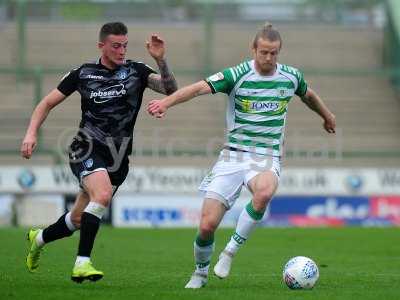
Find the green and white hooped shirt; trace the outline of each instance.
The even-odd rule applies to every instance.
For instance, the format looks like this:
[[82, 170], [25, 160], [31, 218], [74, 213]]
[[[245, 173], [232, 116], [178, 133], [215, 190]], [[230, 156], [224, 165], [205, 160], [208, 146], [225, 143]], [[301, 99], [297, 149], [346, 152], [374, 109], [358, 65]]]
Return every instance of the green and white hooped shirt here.
[[286, 65], [278, 64], [275, 74], [271, 76], [262, 76], [256, 70], [254, 64], [254, 59], [250, 61], [246, 61], [234, 67], [228, 68], [207, 78], [206, 81], [210, 86], [213, 93], [221, 92], [227, 94], [229, 98], [227, 112], [227, 140], [225, 145], [250, 152], [266, 155], [278, 156], [282, 156], [285, 124], [288, 103], [295, 94], [301, 97], [307, 92], [307, 84], [304, 79], [303, 73], [297, 69]]

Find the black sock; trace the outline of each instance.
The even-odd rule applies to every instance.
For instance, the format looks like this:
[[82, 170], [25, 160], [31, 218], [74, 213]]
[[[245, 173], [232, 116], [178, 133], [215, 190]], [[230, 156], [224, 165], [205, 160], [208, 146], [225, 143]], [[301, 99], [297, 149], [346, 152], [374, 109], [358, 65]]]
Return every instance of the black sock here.
[[74, 233], [67, 226], [65, 221], [65, 217], [67, 213], [66, 213], [60, 217], [57, 221], [57, 222], [51, 225], [44, 229], [42, 234], [43, 240], [46, 244], [47, 243], [66, 237], [70, 236]]
[[81, 219], [80, 238], [78, 252], [78, 256], [90, 257], [96, 235], [98, 231], [100, 224], [100, 219], [92, 214], [85, 212], [83, 212]]

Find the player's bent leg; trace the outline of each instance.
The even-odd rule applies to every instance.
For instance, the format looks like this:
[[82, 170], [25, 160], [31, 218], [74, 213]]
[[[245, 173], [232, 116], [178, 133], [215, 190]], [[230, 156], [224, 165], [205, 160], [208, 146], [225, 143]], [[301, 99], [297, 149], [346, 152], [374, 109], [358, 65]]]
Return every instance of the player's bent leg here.
[[77, 195], [73, 209], [69, 212], [65, 214], [55, 223], [43, 230], [43, 239], [44, 243], [48, 243], [65, 237], [71, 236], [75, 231], [79, 229], [80, 224], [74, 219], [76, 219], [75, 215], [82, 214], [83, 211], [88, 202], [88, 196], [85, 192], [81, 191]]
[[85, 189], [89, 195], [90, 201], [84, 210], [81, 217], [80, 231], [81, 231], [77, 258], [72, 273], [71, 279], [76, 282], [81, 282], [85, 280], [97, 281], [104, 276], [103, 272], [96, 270], [91, 263], [90, 258], [96, 236], [100, 225], [100, 221], [105, 212], [106, 208], [110, 203], [112, 196], [112, 185], [108, 173], [105, 171], [99, 171], [89, 175], [84, 178], [83, 183]]
[[214, 199], [206, 198], [203, 203], [200, 222], [199, 227], [199, 237], [203, 240], [209, 240], [214, 238], [214, 234], [224, 215], [226, 211], [226, 207], [221, 201]]
[[252, 204], [256, 213], [264, 213], [269, 202], [272, 198], [278, 186], [278, 179], [276, 174], [272, 171], [266, 171], [259, 174], [249, 181], [248, 186], [253, 195]]
[[39, 266], [40, 256], [44, 245], [48, 243], [62, 238], [67, 237], [72, 235], [74, 231], [78, 230], [79, 226], [75, 224], [73, 218], [74, 212], [76, 216], [77, 215], [81, 214], [88, 201], [88, 197], [86, 193], [80, 192], [77, 196], [75, 203], [74, 208], [71, 212], [66, 213], [59, 218], [55, 223], [49, 226], [43, 230], [39, 229], [32, 229], [28, 232], [27, 237], [29, 244], [29, 249], [28, 254], [26, 258], [26, 263], [27, 267], [30, 272], [35, 272]]
[[201, 218], [198, 235], [194, 243], [195, 270], [185, 288], [190, 288], [195, 289], [203, 287], [207, 284], [208, 278], [208, 274], [211, 257], [215, 247], [214, 240], [214, 233], [226, 211], [225, 206], [220, 201], [213, 199], [205, 199], [202, 209]]
[[246, 207], [242, 211], [238, 219], [237, 225], [234, 233], [231, 237], [230, 240], [225, 248], [221, 253], [218, 261], [214, 268], [214, 274], [221, 279], [223, 279], [229, 276], [231, 269], [232, 262], [235, 255], [239, 249], [245, 242], [252, 231], [260, 221], [263, 217], [263, 213], [255, 213], [251, 200]]
[[239, 217], [235, 231], [227, 245], [220, 255], [217, 263], [214, 268], [214, 272], [216, 276], [222, 279], [227, 277], [230, 272], [233, 258], [239, 249], [245, 242], [248, 238], [253, 230], [255, 229], [262, 219], [266, 208], [273, 195], [275, 192], [278, 185], [278, 180], [275, 174], [271, 171], [266, 171], [259, 174], [249, 181], [248, 186], [253, 195], [253, 200], [248, 203], [241, 213]]

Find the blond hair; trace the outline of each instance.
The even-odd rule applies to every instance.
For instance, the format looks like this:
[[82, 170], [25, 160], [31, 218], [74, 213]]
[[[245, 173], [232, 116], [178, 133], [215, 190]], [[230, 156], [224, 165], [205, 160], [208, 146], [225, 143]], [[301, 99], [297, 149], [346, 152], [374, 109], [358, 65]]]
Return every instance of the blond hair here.
[[272, 41], [280, 41], [280, 49], [282, 46], [282, 40], [279, 32], [271, 23], [267, 22], [257, 31], [257, 32], [254, 38], [253, 43], [253, 48], [256, 49], [257, 47], [258, 40], [261, 39]]

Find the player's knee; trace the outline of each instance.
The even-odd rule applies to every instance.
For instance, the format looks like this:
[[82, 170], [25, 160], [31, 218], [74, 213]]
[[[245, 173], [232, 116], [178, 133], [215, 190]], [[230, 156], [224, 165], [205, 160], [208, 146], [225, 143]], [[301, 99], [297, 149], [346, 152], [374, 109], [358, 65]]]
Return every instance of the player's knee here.
[[265, 211], [265, 210], [267, 206], [268, 202], [262, 201], [253, 201], [253, 207], [256, 212], [261, 212]]
[[111, 187], [109, 188], [105, 187], [101, 189], [100, 189], [93, 193], [93, 195], [91, 201], [94, 201], [103, 205], [104, 206], [108, 206], [111, 200], [112, 196], [112, 189]]
[[254, 194], [254, 198], [257, 199], [258, 202], [264, 202], [268, 203], [271, 199], [273, 195], [273, 191], [271, 188], [267, 187], [266, 188], [262, 188], [257, 190]]
[[201, 234], [201, 236], [209, 236], [213, 234], [217, 228], [217, 224], [216, 224], [213, 222], [202, 222], [199, 229]]
[[261, 211], [264, 210], [267, 205], [272, 198], [273, 194], [273, 192], [271, 189], [267, 188], [264, 188], [259, 190], [254, 193], [253, 202], [254, 209], [257, 211]]

